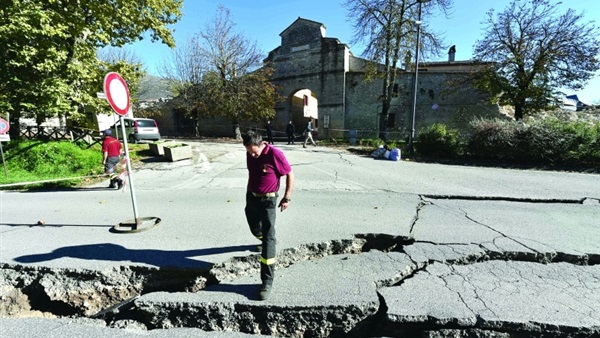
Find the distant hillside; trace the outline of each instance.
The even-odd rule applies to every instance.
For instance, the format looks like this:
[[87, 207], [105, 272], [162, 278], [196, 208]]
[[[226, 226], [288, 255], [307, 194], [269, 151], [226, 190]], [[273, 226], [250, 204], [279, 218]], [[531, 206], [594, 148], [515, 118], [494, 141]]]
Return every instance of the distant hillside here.
[[148, 100], [164, 98], [169, 97], [174, 97], [169, 87], [168, 81], [163, 78], [155, 76], [149, 75], [140, 80], [140, 90], [137, 97], [141, 100]]

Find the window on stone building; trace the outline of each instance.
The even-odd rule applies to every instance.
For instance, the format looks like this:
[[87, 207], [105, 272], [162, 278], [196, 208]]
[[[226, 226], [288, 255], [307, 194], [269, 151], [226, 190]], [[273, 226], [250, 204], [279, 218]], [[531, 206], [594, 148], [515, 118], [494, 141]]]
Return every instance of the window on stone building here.
[[435, 98], [435, 94], [433, 90], [431, 88], [428, 92], [428, 95], [431, 100], [434, 100]]

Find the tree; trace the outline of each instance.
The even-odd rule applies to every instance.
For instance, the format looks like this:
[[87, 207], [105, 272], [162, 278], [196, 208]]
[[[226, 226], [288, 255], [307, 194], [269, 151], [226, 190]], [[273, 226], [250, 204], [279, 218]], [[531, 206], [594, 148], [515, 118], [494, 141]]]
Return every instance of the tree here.
[[102, 63], [96, 56], [96, 49], [106, 46], [120, 47], [143, 38], [142, 34], [148, 30], [153, 41], [161, 41], [172, 47], [175, 43], [168, 27], [179, 19], [182, 0], [173, 0], [145, 2], [124, 0], [104, 1], [81, 0], [77, 1], [61, 0], [7, 0], [0, 3], [0, 43], [3, 47], [0, 51], [0, 106], [10, 114], [11, 137], [19, 138], [19, 119], [22, 115], [42, 118], [63, 114], [75, 115], [83, 110], [83, 106], [106, 107], [106, 103], [96, 99], [95, 94], [102, 85], [103, 76], [108, 70], [137, 71], [133, 65]]
[[144, 70], [142, 61], [134, 51], [126, 47], [118, 48], [108, 46], [97, 51], [97, 59], [100, 60], [101, 67], [100, 68], [101, 72], [100, 76], [105, 76], [106, 73], [110, 71], [114, 71], [120, 74], [126, 81], [128, 86], [132, 107], [136, 111], [136, 117], [148, 117], [138, 113], [139, 103], [139, 97], [144, 94], [140, 85], [142, 81], [147, 75], [146, 71]]
[[195, 136], [199, 136], [198, 121], [200, 117], [200, 113], [197, 107], [197, 100], [200, 96], [200, 88], [203, 75], [206, 71], [208, 64], [201, 54], [200, 44], [197, 36], [194, 36], [172, 50], [171, 57], [162, 63], [160, 69], [161, 76], [168, 81], [175, 98], [168, 104], [173, 107], [176, 112], [181, 112], [184, 117], [191, 118], [193, 123]]
[[[19, 139], [19, 117], [21, 111], [31, 112], [34, 118], [36, 111], [42, 118], [48, 115], [54, 115], [70, 106], [67, 100], [57, 100], [66, 97], [70, 94], [68, 82], [58, 76], [60, 69], [59, 65], [66, 62], [67, 56], [60, 46], [60, 37], [64, 37], [68, 34], [66, 26], [58, 22], [53, 25], [53, 14], [43, 10], [42, 4], [31, 2], [12, 1], [4, 2], [0, 6], [0, 66], [0, 108], [9, 114], [9, 118], [11, 139]], [[56, 36], [56, 41], [52, 38]]]
[[198, 102], [198, 110], [204, 116], [220, 116], [227, 117], [232, 123], [236, 139], [241, 139], [241, 133], [239, 127], [239, 122], [244, 120], [251, 121], [263, 121], [272, 118], [275, 113], [274, 108], [277, 97], [276, 89], [270, 82], [273, 71], [271, 67], [263, 67], [261, 69], [224, 81], [221, 74], [217, 71], [210, 71], [204, 74], [199, 92], [201, 93]]
[[494, 10], [488, 12], [486, 33], [482, 40], [477, 41], [475, 48], [475, 59], [492, 63], [480, 70], [475, 77], [477, 86], [490, 94], [494, 101], [502, 105], [512, 105], [515, 109], [515, 118], [520, 121], [526, 113], [544, 108], [548, 94], [559, 88], [581, 89], [600, 67], [598, 57], [600, 42], [597, 38], [599, 31], [592, 23], [582, 23], [583, 14], [576, 14], [571, 8], [559, 16], [557, 4], [552, 4], [546, 0], [513, 0], [503, 12], [494, 17]]
[[[420, 1], [414, 0], [346, 0], [344, 5], [348, 10], [348, 20], [354, 20], [355, 37], [353, 43], [365, 41], [366, 45], [363, 55], [380, 66], [374, 67], [377, 76], [381, 76], [383, 80], [382, 94], [380, 98], [382, 102], [382, 108], [379, 121], [379, 137], [384, 140], [386, 139], [388, 121], [391, 103], [393, 86], [398, 72], [398, 61], [406, 55], [411, 55], [416, 43], [416, 29], [419, 5]], [[429, 32], [425, 26], [422, 27], [423, 43], [419, 48], [427, 53], [438, 54], [442, 44], [436, 33]], [[452, 0], [433, 0], [433, 3], [421, 3], [424, 15], [429, 14], [435, 4], [444, 13], [451, 8]]]
[[241, 138], [239, 127], [239, 122], [243, 120], [258, 121], [272, 118], [275, 113], [274, 109], [277, 97], [275, 88], [270, 81], [273, 70], [267, 65], [262, 64], [263, 55], [258, 51], [255, 42], [251, 42], [240, 33], [234, 31], [235, 26], [227, 9], [220, 5], [217, 13], [212, 21], [207, 22], [203, 30], [197, 35], [198, 49], [193, 49], [188, 55], [198, 58], [195, 62], [180, 62], [184, 65], [191, 66], [201, 74], [200, 83], [195, 83], [199, 78], [190, 79], [178, 96], [187, 95], [187, 103], [192, 102], [192, 111], [204, 117], [219, 116], [226, 117], [232, 122], [236, 138]]

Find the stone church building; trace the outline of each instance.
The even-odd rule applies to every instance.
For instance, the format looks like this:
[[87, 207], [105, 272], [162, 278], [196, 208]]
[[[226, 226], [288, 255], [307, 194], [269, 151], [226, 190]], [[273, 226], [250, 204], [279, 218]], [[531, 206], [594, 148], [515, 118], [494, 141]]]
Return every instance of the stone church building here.
[[[359, 138], [377, 138], [381, 108], [382, 79], [366, 79], [367, 60], [354, 56], [347, 45], [336, 38], [327, 38], [325, 26], [321, 23], [299, 17], [288, 27], [280, 33], [281, 45], [270, 52], [265, 60], [275, 69], [273, 81], [277, 85], [280, 95], [286, 99], [276, 106], [276, 114], [272, 121], [276, 136], [283, 136], [288, 121], [292, 120], [299, 135], [308, 120], [312, 120], [319, 139], [348, 138], [351, 130]], [[484, 102], [485, 95], [476, 91], [465, 80], [473, 64], [469, 61], [454, 61], [454, 53], [452, 48], [447, 61], [420, 63], [417, 90], [417, 100], [415, 124], [417, 131], [425, 126], [438, 121], [465, 131], [473, 117], [500, 116], [498, 107]], [[388, 124], [388, 139], [397, 140], [406, 139], [410, 133], [413, 105], [414, 71], [400, 69], [394, 85]], [[202, 135], [218, 136], [231, 136], [231, 126], [214, 120], [201, 122], [199, 128]], [[254, 125], [260, 130], [263, 126], [259, 123], [241, 123], [242, 132]]]

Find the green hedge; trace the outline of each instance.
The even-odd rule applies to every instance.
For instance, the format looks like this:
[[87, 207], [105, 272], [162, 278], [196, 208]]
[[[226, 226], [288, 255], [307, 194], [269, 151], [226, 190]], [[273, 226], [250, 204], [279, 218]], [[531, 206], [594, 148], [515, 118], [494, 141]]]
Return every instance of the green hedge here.
[[459, 130], [453, 129], [448, 129], [444, 124], [436, 123], [420, 131], [417, 137], [415, 145], [415, 151], [420, 155], [430, 157], [453, 158], [458, 156], [462, 153]]
[[583, 119], [571, 119], [552, 116], [544, 118], [531, 119], [527, 121], [510, 121], [497, 119], [479, 119], [471, 122], [472, 129], [467, 136], [461, 135], [457, 130], [448, 128], [442, 124], [435, 124], [420, 131], [416, 139], [415, 148], [417, 155], [432, 158], [455, 158], [476, 159], [526, 163], [578, 165], [595, 165], [600, 164], [600, 122]]
[[497, 120], [479, 120], [472, 123], [474, 133], [467, 141], [467, 154], [471, 157], [485, 159], [492, 159], [525, 162], [532, 162], [550, 164], [571, 164], [575, 162], [591, 164], [600, 162], [600, 153], [598, 145], [598, 137], [600, 129], [600, 124], [577, 120], [573, 121], [563, 120], [556, 118], [546, 118], [528, 122]]

